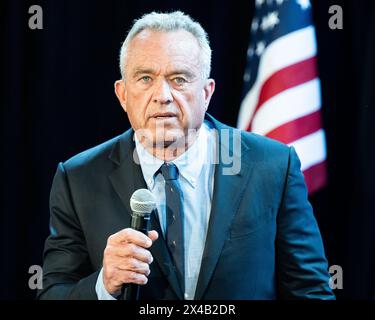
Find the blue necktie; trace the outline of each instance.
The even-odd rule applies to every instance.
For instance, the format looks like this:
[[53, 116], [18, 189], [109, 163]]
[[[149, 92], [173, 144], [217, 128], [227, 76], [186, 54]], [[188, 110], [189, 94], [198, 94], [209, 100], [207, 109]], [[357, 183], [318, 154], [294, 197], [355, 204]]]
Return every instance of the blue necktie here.
[[166, 242], [174, 261], [179, 281], [183, 292], [184, 292], [185, 288], [184, 246], [184, 219], [183, 206], [182, 204], [183, 198], [178, 179], [179, 174], [178, 169], [173, 163], [164, 163], [160, 169], [165, 181], [166, 209]]

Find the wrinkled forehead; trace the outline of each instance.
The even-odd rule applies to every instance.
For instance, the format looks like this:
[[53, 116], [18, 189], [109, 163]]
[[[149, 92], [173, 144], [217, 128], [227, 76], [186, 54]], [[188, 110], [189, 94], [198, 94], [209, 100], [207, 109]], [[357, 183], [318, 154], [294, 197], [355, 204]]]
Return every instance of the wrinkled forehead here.
[[139, 63], [154, 66], [158, 64], [169, 68], [174, 67], [188, 67], [195, 68], [200, 66], [200, 58], [201, 50], [195, 37], [189, 32], [184, 30], [170, 31], [158, 31], [146, 29], [142, 31], [133, 38], [129, 45], [127, 55], [127, 66], [139, 68]]
[[149, 29], [144, 29], [134, 37], [131, 41], [129, 46], [129, 50], [148, 48], [173, 50], [188, 51], [192, 52], [201, 51], [197, 40], [192, 33], [182, 29], [178, 30], [170, 31], [161, 31]]

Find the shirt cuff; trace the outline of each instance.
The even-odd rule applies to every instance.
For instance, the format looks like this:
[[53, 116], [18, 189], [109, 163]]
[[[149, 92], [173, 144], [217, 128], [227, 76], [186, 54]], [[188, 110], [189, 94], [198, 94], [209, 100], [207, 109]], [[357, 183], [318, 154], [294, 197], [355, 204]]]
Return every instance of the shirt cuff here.
[[98, 300], [117, 300], [116, 298], [109, 293], [108, 292], [105, 287], [104, 285], [103, 276], [103, 268], [101, 268], [101, 270], [98, 276], [95, 288], [97, 294]]

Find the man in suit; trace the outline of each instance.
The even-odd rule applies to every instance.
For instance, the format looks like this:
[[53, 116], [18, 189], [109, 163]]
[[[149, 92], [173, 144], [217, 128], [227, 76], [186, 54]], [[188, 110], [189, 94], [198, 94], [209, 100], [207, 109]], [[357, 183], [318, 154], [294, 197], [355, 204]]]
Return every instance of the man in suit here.
[[[150, 13], [136, 21], [123, 44], [120, 55], [121, 80], [115, 82], [115, 92], [133, 127], [121, 135], [59, 164], [51, 189], [50, 206], [51, 213], [50, 234], [45, 244], [43, 289], [37, 294], [40, 299], [118, 299], [122, 287], [131, 283], [141, 285], [140, 299], [333, 299], [321, 237], [309, 202], [299, 160], [293, 148], [272, 140], [226, 126], [206, 113], [215, 85], [214, 80], [209, 78], [211, 54], [206, 33], [200, 25], [180, 11], [166, 14]], [[141, 187], [149, 189], [155, 197], [157, 209], [151, 216], [152, 229], [147, 236], [130, 228], [131, 216], [129, 200], [133, 192]]]

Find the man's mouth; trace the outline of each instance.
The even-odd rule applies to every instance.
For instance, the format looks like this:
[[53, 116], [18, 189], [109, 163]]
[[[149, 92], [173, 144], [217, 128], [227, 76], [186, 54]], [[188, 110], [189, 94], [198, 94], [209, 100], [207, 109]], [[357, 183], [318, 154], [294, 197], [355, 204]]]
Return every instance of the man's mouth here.
[[157, 113], [152, 116], [153, 118], [158, 119], [167, 119], [176, 117], [176, 114], [169, 112], [165, 112], [163, 113]]

